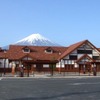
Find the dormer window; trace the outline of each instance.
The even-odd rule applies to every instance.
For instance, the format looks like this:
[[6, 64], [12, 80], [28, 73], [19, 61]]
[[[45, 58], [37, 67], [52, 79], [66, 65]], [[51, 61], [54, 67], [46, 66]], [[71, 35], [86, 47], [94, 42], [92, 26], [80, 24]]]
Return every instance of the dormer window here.
[[30, 53], [30, 49], [29, 48], [25, 48], [23, 49], [24, 53]]
[[45, 52], [50, 54], [53, 53], [52, 47], [51, 49], [50, 47], [46, 49]]
[[46, 50], [46, 52], [51, 53], [52, 53], [52, 50]]

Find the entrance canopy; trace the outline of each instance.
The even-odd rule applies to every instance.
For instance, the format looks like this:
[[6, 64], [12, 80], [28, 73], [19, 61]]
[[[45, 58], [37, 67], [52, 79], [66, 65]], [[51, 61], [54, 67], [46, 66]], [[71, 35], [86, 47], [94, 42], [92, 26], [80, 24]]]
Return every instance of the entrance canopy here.
[[88, 55], [86, 54], [82, 56], [75, 62], [78, 63], [82, 63], [86, 64], [92, 62], [96, 62]]

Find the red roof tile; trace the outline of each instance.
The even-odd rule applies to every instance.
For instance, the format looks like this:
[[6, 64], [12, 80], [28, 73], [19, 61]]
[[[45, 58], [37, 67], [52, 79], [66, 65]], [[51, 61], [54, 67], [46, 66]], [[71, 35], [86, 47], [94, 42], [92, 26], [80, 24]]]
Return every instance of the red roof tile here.
[[80, 42], [79, 42], [69, 46], [67, 50], [59, 57], [59, 60], [63, 58], [72, 52], [83, 44], [87, 42], [87, 40], [85, 40]]
[[68, 55], [76, 49], [82, 45], [86, 43], [90, 43], [89, 44], [93, 46], [91, 47], [94, 47], [99, 53], [100, 51], [100, 50], [95, 47], [92, 43], [87, 40], [86, 40], [79, 42], [69, 46], [68, 49], [57, 59], [59, 60], [63, 58]]
[[50, 54], [45, 52], [45, 50], [49, 47], [47, 46], [27, 46], [31, 51], [32, 52], [28, 53], [23, 52], [23, 48], [26, 46], [11, 45], [10, 46], [10, 47], [8, 51], [8, 56], [10, 60], [17, 60], [21, 59], [26, 56], [28, 55], [28, 56], [33, 58], [34, 61], [34, 59], [39, 60], [50, 60], [54, 59], [57, 60], [60, 55], [60, 52], [62, 54], [66, 49], [68, 47], [51, 47], [53, 51], [54, 52]]
[[0, 59], [7, 58], [8, 58], [7, 54], [7, 50], [5, 53], [4, 50], [1, 50], [0, 53]]
[[[99, 53], [100, 51], [99, 49], [98, 49], [91, 43], [87, 40], [85, 40], [80, 42], [79, 42], [69, 46], [70, 47], [56, 47], [52, 46], [54, 47], [50, 46], [52, 47], [48, 46], [27, 46], [28, 47], [31, 51], [32, 52], [28, 53], [23, 52], [23, 50], [26, 46], [22, 46], [16, 45], [10, 45], [9, 50], [8, 49], [7, 53], [2, 52], [4, 51], [0, 52], [0, 58], [5, 58], [5, 55], [8, 59], [13, 60], [20, 60], [24, 58], [22, 57], [28, 56], [32, 58], [34, 59], [32, 60], [50, 60], [48, 61], [52, 60], [56, 59], [54, 60], [59, 60], [63, 58], [68, 55], [76, 49], [85, 43], [90, 43], [92, 46], [93, 47], [98, 50]], [[51, 50], [53, 50], [53, 53], [47, 53], [44, 51], [49, 49], [48, 48]]]
[[86, 54], [83, 55], [83, 56], [79, 58], [76, 62], [77, 63], [82, 60], [82, 59], [87, 58], [92, 61], [94, 61], [91, 57]]

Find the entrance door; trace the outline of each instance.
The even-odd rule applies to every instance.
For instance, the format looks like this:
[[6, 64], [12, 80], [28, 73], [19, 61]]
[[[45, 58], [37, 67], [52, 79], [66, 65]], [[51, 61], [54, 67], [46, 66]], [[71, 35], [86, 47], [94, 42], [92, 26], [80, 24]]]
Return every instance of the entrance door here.
[[83, 74], [87, 73], [90, 73], [91, 71], [91, 64], [79, 64], [79, 72], [81, 73], [85, 73]]
[[36, 64], [36, 71], [41, 72], [43, 69], [43, 64]]

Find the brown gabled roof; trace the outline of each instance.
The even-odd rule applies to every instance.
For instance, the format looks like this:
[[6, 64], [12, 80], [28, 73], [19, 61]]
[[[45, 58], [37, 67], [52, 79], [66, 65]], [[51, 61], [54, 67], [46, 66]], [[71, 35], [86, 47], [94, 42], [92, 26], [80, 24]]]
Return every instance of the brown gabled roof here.
[[89, 40], [85, 40], [80, 42], [79, 42], [69, 46], [67, 50], [59, 57], [59, 60], [63, 58], [72, 52], [83, 44], [87, 42]]
[[69, 46], [68, 49], [57, 59], [59, 60], [63, 58], [68, 55], [76, 49], [82, 45], [86, 43], [90, 43], [99, 53], [100, 51], [99, 49], [98, 49], [91, 43], [87, 40], [86, 40], [79, 42]]
[[[27, 55], [32, 58], [36, 60], [50, 60], [48, 61], [52, 60], [56, 59], [54, 60], [59, 60], [63, 58], [68, 55], [76, 49], [82, 45], [86, 43], [88, 43], [99, 52], [100, 52], [100, 50], [98, 49], [91, 43], [87, 40], [85, 40], [80, 42], [79, 42], [69, 46], [70, 47], [58, 47], [50, 46], [52, 47], [48, 46], [27, 46], [31, 51], [32, 52], [28, 53], [23, 52], [23, 48], [27, 47], [26, 46], [14, 45], [10, 45], [9, 49], [6, 54], [7, 58], [11, 60], [19, 60], [23, 59], [23, 57], [27, 56]], [[51, 53], [47, 53], [44, 51], [48, 49], [49, 48], [53, 50], [53, 53], [49, 54]], [[0, 52], [0, 58], [4, 58], [5, 57], [5, 53], [4, 52]]]
[[100, 51], [100, 48], [97, 49]]
[[0, 59], [3, 59], [8, 58], [7, 49], [6, 51], [2, 49], [0, 51]]
[[0, 52], [0, 59], [5, 58], [5, 56], [4, 52]]
[[21, 59], [26, 56], [28, 55], [28, 56], [33, 58], [34, 61], [34, 59], [37, 60], [50, 60], [54, 59], [57, 60], [61, 54], [65, 51], [67, 47], [51, 47], [54, 51], [54, 52], [50, 54], [45, 52], [45, 50], [49, 47], [47, 46], [26, 46], [31, 49], [32, 52], [28, 53], [24, 53], [23, 50], [23, 49], [25, 46], [14, 45], [10, 45], [10, 47], [8, 51], [8, 56], [10, 60], [17, 60]]
[[86, 54], [84, 55], [77, 60], [76, 63], [77, 63], [82, 60], [82, 59], [87, 58], [92, 61], [94, 61], [91, 57]]

